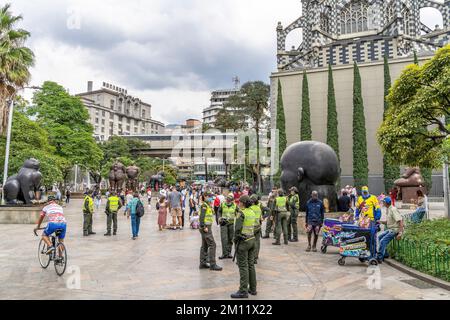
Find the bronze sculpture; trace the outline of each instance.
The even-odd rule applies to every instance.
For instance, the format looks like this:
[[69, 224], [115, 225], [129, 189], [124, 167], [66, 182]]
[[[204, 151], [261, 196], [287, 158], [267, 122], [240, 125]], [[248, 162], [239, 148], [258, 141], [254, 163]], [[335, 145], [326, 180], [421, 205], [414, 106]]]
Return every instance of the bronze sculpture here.
[[39, 171], [40, 165], [39, 161], [35, 159], [27, 159], [17, 174], [9, 177], [4, 186], [4, 192], [7, 205], [8, 204], [13, 204], [22, 203], [28, 205], [32, 204], [33, 200], [40, 200], [40, 191], [42, 175]]
[[140, 172], [140, 168], [136, 166], [133, 163], [133, 165], [126, 168], [126, 174], [128, 179], [127, 182], [127, 189], [130, 190], [136, 191], [138, 187], [138, 179]]
[[395, 186], [402, 188], [405, 187], [420, 187], [424, 185], [424, 184], [420, 169], [416, 167], [412, 168], [410, 168], [406, 169], [404, 175], [403, 173], [402, 178], [399, 179], [394, 182]]
[[112, 165], [109, 175], [110, 190], [113, 191], [118, 192], [122, 191], [124, 180], [125, 182], [126, 174], [126, 170], [124, 165], [118, 161], [114, 161], [116, 162]]
[[323, 143], [311, 141], [307, 141], [294, 144], [287, 148], [281, 159], [281, 167], [282, 171], [281, 178], [282, 188], [286, 193], [292, 187], [298, 187], [300, 198], [300, 210], [305, 211], [307, 202], [310, 198], [312, 191], [317, 191], [321, 200], [328, 200], [330, 211], [337, 211], [337, 201], [336, 184], [340, 176], [340, 168], [338, 158], [334, 150], [329, 146]]
[[164, 183], [165, 173], [163, 172], [159, 172], [159, 173], [150, 177], [150, 185], [154, 190], [158, 190], [162, 187]]

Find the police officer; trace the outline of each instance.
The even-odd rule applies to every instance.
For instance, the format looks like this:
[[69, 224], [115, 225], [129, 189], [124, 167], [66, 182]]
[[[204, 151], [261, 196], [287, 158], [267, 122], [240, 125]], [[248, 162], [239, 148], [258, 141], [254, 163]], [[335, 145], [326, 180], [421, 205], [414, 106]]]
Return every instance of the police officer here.
[[234, 202], [234, 198], [233, 194], [229, 194], [226, 199], [226, 202], [221, 204], [218, 210], [219, 221], [221, 234], [222, 252], [222, 256], [219, 257], [220, 260], [233, 258], [231, 254], [233, 244], [234, 230], [234, 223], [236, 218], [237, 210], [237, 206]]
[[240, 199], [240, 210], [237, 217], [235, 225], [235, 233], [234, 240], [237, 252], [237, 263], [239, 268], [240, 278], [240, 284], [239, 291], [231, 295], [231, 298], [236, 299], [243, 299], [248, 298], [248, 294], [257, 295], [256, 287], [257, 285], [256, 278], [256, 274], [254, 262], [256, 249], [255, 230], [255, 220], [256, 216], [254, 212], [250, 207], [252, 206], [252, 202], [249, 196], [244, 195]]
[[117, 228], [118, 230], [117, 221], [117, 216], [118, 212], [122, 206], [121, 199], [117, 196], [116, 192], [112, 192], [107, 201], [106, 206], [105, 212], [107, 216], [107, 231], [105, 235], [103, 236], [111, 236], [111, 227], [113, 223], [113, 236], [117, 235]]
[[291, 214], [288, 227], [288, 237], [290, 242], [298, 242], [298, 225], [297, 221], [299, 213], [300, 203], [299, 199], [298, 190], [295, 186], [290, 189], [290, 195], [288, 199], [290, 212]]
[[[203, 202], [201, 206], [201, 212], [199, 220], [200, 224], [200, 231], [202, 240], [202, 244], [200, 252], [200, 269], [209, 269], [213, 271], [220, 271], [223, 269], [216, 264], [216, 244], [213, 236], [212, 227], [214, 223], [214, 212], [211, 206], [214, 201], [214, 195], [210, 192], [206, 192], [203, 196]], [[209, 254], [209, 265], [207, 262]]]
[[250, 197], [250, 198], [252, 202], [252, 206], [250, 207], [254, 212], [256, 216], [255, 219], [255, 238], [256, 244], [255, 259], [255, 263], [256, 265], [259, 257], [261, 237], [262, 237], [262, 230], [261, 232], [263, 217], [263, 212], [267, 212], [268, 210], [267, 208], [263, 207], [261, 203], [259, 201], [260, 199], [258, 195], [254, 194]]
[[276, 206], [275, 207], [276, 202], [275, 201], [278, 194], [276, 189], [275, 189], [269, 194], [269, 198], [267, 204], [267, 208], [269, 209], [268, 214], [269, 215], [265, 215], [266, 224], [265, 235], [261, 238], [265, 239], [269, 239], [272, 232], [273, 227], [276, 226], [276, 210], [275, 212]]
[[284, 244], [287, 245], [289, 244], [288, 239], [288, 222], [290, 218], [290, 213], [288, 210], [289, 205], [287, 197], [284, 194], [283, 190], [280, 189], [278, 192], [278, 196], [275, 201], [277, 217], [277, 223], [275, 235], [276, 242], [272, 244], [277, 246], [281, 245], [281, 233], [283, 233], [284, 240]]
[[83, 203], [83, 234], [84, 236], [95, 235], [96, 233], [92, 231], [93, 218], [94, 208], [94, 204], [92, 196], [92, 191], [88, 191], [85, 196]]

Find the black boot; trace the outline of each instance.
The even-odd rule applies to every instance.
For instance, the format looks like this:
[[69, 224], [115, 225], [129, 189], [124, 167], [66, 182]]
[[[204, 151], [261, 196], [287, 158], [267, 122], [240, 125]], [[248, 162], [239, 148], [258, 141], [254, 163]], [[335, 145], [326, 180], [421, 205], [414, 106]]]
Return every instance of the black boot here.
[[261, 238], [263, 239], [268, 239], [271, 237], [268, 235], [266, 235]]
[[247, 299], [248, 297], [248, 293], [244, 292], [242, 292], [238, 291], [238, 292], [231, 294], [231, 298], [236, 299]]
[[249, 291], [249, 294], [253, 296], [257, 296], [257, 291], [256, 290], [254, 291]]
[[105, 236], [111, 236], [111, 232], [108, 232], [103, 235]]
[[280, 246], [281, 245], [280, 241], [277, 240], [274, 244], [273, 242], [272, 245], [276, 246]]
[[210, 269], [210, 265], [207, 263], [203, 264], [202, 263], [199, 267], [199, 269]]

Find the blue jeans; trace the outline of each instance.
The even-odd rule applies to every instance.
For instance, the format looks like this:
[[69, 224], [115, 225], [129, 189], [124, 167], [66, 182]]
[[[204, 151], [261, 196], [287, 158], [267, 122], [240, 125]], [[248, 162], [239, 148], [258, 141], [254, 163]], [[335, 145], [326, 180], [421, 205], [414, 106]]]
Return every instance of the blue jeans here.
[[141, 218], [134, 214], [135, 215], [131, 215], [131, 221], [132, 233], [133, 237], [138, 237], [139, 233], [140, 223]]
[[383, 260], [386, 256], [386, 252], [388, 244], [398, 235], [398, 232], [393, 231], [391, 230], [387, 230], [378, 235], [379, 247], [377, 257], [379, 260]]

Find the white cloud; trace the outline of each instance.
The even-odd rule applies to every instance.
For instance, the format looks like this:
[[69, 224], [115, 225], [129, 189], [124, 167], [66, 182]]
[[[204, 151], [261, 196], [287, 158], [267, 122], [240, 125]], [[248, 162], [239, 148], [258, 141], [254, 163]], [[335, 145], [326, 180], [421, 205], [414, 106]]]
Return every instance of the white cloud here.
[[[232, 86], [231, 78], [238, 74], [243, 82], [253, 80], [268, 80], [270, 73], [276, 69], [276, 36], [275, 29], [279, 20], [286, 26], [301, 15], [301, 4], [299, 0], [140, 0], [34, 0], [14, 0], [12, 11], [22, 13], [24, 17], [23, 26], [33, 34], [29, 44], [36, 54], [36, 65], [32, 72], [34, 85], [49, 80], [55, 81], [70, 89], [70, 93], [85, 91], [87, 81], [92, 80], [98, 85], [105, 81], [127, 88], [129, 92], [152, 104], [154, 118], [168, 123], [179, 122], [191, 117], [200, 118], [202, 108], [209, 105], [209, 92], [219, 88]], [[442, 22], [430, 8], [423, 11], [424, 21], [431, 27]], [[294, 35], [287, 45], [299, 44], [299, 36]]]

